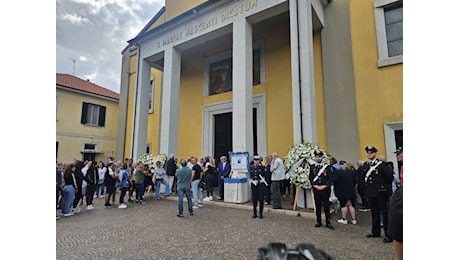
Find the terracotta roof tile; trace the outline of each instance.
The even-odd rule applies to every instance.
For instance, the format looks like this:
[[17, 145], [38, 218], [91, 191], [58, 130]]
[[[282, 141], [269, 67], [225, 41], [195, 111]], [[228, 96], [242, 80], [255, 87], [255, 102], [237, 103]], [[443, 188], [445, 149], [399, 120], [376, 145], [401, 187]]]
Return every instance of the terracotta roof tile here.
[[119, 100], [119, 94], [108, 89], [104, 88], [89, 81], [81, 79], [72, 75], [66, 74], [62, 74], [56, 73], [56, 84], [62, 86], [69, 88], [78, 90], [103, 96], [113, 98]]

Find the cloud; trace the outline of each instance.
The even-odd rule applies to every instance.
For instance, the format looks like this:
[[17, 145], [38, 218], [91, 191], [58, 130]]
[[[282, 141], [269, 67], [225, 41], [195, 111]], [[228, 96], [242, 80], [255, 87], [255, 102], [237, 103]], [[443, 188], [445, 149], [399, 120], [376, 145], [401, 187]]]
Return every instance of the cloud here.
[[73, 74], [75, 64], [75, 76], [83, 79], [87, 79], [96, 84], [119, 93], [121, 72], [121, 51], [128, 45], [127, 41], [135, 37], [154, 16], [164, 4], [164, 0], [56, 0], [56, 73]]

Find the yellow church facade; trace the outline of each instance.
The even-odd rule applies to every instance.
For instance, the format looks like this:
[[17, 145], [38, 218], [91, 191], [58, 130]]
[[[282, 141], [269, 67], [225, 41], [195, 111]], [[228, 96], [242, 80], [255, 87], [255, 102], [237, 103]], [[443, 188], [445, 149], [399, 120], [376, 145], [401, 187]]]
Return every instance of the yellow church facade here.
[[145, 153], [158, 154], [174, 154], [179, 158], [211, 156], [217, 158], [230, 152], [246, 152], [263, 156], [277, 152], [283, 159], [292, 145], [304, 141], [315, 143], [326, 149], [334, 157], [352, 162], [365, 158], [364, 146], [373, 145], [379, 149], [379, 153], [396, 163], [393, 152], [402, 142], [403, 114], [402, 15], [402, 0], [364, 0], [360, 1], [338, 0], [256, 0], [184, 1], [166, 0], [165, 5], [135, 38], [129, 40], [128, 45], [123, 51], [119, 109], [118, 137], [116, 158], [138, 158]]

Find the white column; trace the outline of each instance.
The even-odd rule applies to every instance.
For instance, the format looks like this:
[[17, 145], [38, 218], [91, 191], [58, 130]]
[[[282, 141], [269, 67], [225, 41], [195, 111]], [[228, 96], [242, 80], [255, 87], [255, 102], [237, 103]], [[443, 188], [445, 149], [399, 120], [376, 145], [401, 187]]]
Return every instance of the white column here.
[[301, 104], [302, 118], [302, 125], [303, 139], [306, 141], [317, 142], [316, 121], [315, 95], [314, 82], [313, 36], [312, 13], [312, 9], [311, 0], [298, 1], [298, 17], [303, 17], [304, 19], [299, 20], [298, 24], [300, 67]]
[[146, 153], [147, 132], [148, 114], [149, 92], [150, 84], [150, 71], [151, 67], [149, 63], [143, 60], [139, 64], [138, 72], [139, 74], [137, 80], [136, 95], [135, 112], [134, 119], [133, 144], [132, 156], [135, 161], [141, 156]]
[[248, 151], [251, 155], [253, 152], [252, 97], [252, 85], [253, 77], [252, 72], [253, 58], [252, 35], [252, 25], [243, 17], [240, 19], [236, 19], [233, 24], [233, 64], [233, 75], [232, 79], [233, 85], [233, 143], [233, 152], [241, 152]]
[[163, 82], [161, 101], [161, 110], [160, 133], [160, 142], [159, 153], [172, 154], [170, 153], [177, 154], [178, 125], [179, 97], [181, 66], [181, 53], [173, 47], [165, 49], [164, 61]]
[[300, 97], [300, 66], [299, 59], [298, 26], [298, 19], [297, 0], [290, 0], [289, 3], [290, 25], [291, 62], [292, 92], [292, 102], [293, 124], [293, 140], [295, 144], [302, 142], [301, 110]]

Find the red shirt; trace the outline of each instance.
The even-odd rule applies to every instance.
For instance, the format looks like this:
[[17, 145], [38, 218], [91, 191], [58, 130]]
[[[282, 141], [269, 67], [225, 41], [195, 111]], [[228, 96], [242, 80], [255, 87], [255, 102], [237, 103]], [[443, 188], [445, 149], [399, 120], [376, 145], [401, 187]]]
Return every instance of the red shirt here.
[[403, 184], [403, 166], [402, 164], [399, 171], [400, 185], [401, 187]]

